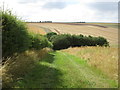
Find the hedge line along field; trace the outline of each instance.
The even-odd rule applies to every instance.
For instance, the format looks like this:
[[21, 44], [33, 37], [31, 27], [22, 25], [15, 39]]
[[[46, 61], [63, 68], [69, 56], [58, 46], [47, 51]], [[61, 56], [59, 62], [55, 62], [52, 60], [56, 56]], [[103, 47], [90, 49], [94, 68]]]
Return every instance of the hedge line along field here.
[[[72, 34], [79, 34], [88, 35], [97, 36], [101, 36], [105, 38], [109, 41], [111, 46], [117, 46], [118, 44], [118, 33], [117, 24], [113, 23], [28, 23], [28, 24], [30, 27], [34, 25], [35, 28], [36, 26], [35, 30], [34, 27], [32, 30], [36, 32], [40, 29], [43, 28], [45, 31], [45, 29], [49, 29], [49, 32], [55, 32], [59, 34], [67, 33]], [[43, 34], [44, 33], [38, 32], [39, 33]], [[42, 29], [41, 31], [43, 31]]]

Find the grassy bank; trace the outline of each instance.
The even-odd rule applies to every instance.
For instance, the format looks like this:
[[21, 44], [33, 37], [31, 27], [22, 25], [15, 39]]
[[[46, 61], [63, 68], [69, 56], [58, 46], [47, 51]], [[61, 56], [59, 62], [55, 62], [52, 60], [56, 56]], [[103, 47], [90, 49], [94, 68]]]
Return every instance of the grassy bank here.
[[41, 59], [45, 57], [47, 53], [51, 51], [51, 49], [47, 48], [45, 48], [41, 50], [28, 50], [16, 56], [13, 56], [7, 59], [7, 60], [4, 64], [0, 69], [0, 71], [3, 73], [0, 73], [0, 74], [2, 77], [2, 87], [5, 88], [9, 88], [13, 87], [15, 82], [20, 80], [36, 66], [36, 62], [37, 64]]
[[54, 52], [52, 52], [47, 55], [42, 61], [38, 62], [35, 67], [20, 80], [16, 82], [15, 86], [13, 87], [20, 88], [104, 88], [117, 87], [117, 82], [114, 81], [109, 79], [100, 72], [98, 71], [94, 68], [94, 69], [87, 65], [86, 61], [75, 56], [65, 53], [58, 51]]

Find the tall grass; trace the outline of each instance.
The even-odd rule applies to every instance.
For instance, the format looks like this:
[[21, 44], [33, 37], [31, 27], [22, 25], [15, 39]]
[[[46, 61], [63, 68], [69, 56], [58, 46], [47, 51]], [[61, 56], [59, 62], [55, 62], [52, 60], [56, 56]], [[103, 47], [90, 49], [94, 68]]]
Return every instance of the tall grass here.
[[44, 57], [46, 56], [49, 51], [51, 51], [51, 49], [47, 48], [45, 48], [41, 50], [29, 50], [22, 53], [15, 57], [9, 58], [9, 60], [7, 60], [7, 61], [1, 69], [2, 71], [2, 78], [3, 88], [5, 88], [12, 87], [16, 81], [21, 80], [23, 76], [25, 76], [30, 70], [31, 72], [32, 67], [33, 69], [37, 62], [38, 62]]
[[92, 66], [96, 68], [97, 68], [103, 72], [112, 79], [117, 80], [118, 78], [118, 50], [117, 48], [109, 47], [74, 47], [76, 48], [71, 48], [63, 50], [61, 51], [65, 52], [75, 55], [86, 60], [90, 66]]

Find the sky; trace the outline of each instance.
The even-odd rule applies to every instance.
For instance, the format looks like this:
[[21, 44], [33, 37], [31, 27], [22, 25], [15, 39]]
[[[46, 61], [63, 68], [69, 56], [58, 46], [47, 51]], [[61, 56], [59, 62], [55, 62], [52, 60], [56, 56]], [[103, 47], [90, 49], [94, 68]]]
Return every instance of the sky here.
[[13, 13], [23, 19], [21, 20], [30, 21], [45, 21], [62, 22], [81, 22], [79, 21], [88, 22], [118, 22], [118, 4], [119, 0], [1, 0], [0, 3], [1, 7], [2, 6], [4, 1], [4, 8], [7, 9], [11, 9]]

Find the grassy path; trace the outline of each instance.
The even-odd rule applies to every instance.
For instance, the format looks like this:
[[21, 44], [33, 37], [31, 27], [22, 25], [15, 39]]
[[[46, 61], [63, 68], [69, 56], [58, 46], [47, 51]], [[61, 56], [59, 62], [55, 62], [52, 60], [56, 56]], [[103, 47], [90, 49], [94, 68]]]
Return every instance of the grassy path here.
[[33, 88], [93, 88], [100, 88], [105, 87], [103, 88], [112, 87], [117, 87], [117, 86], [116, 82], [113, 81], [108, 79], [103, 75], [99, 72], [91, 67], [89, 67], [85, 61], [75, 56], [67, 54], [62, 52], [58, 51], [56, 52], [49, 53], [49, 55], [37, 64], [36, 65], [24, 78], [23, 80], [17, 82], [15, 87]]

